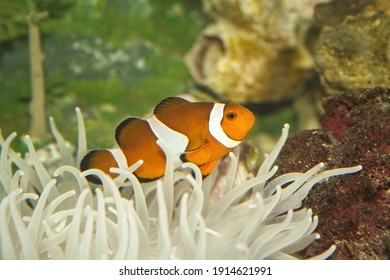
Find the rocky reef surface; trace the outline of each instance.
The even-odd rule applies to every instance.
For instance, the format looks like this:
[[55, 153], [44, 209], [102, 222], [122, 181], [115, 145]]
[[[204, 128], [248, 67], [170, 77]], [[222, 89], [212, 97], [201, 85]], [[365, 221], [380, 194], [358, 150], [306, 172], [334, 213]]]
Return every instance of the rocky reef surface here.
[[[315, 48], [314, 56], [318, 71], [321, 77], [321, 81], [328, 94], [334, 94], [340, 91], [376, 86], [387, 87], [390, 83], [390, 15], [382, 11], [378, 11], [372, 8], [364, 10], [359, 13], [347, 16], [343, 21], [341, 18], [347, 11], [353, 12], [357, 11], [362, 5], [351, 6], [349, 10], [345, 8], [339, 13], [339, 17], [327, 17], [326, 15], [339, 7], [334, 2], [322, 8], [318, 8], [316, 13], [324, 25]], [[373, 1], [359, 1], [364, 3]], [[329, 18], [333, 19], [333, 21], [325, 20]], [[349, 6], [344, 4], [344, 8]]]
[[333, 178], [324, 182], [312, 189], [304, 203], [306, 207], [312, 208], [314, 213], [320, 215], [318, 231], [321, 235], [321, 241], [307, 249], [304, 254], [308, 256], [315, 253], [332, 244], [336, 244], [337, 248], [331, 259], [390, 259], [390, 161], [390, 89], [375, 88], [343, 92], [333, 96], [324, 101], [323, 106], [325, 112], [321, 120], [324, 129], [310, 130], [301, 131], [289, 138], [277, 161], [281, 169], [277, 172], [294, 171], [302, 171], [315, 165], [318, 161], [322, 161], [330, 168], [362, 164], [363, 170], [357, 174]]
[[253, 103], [270, 101], [274, 102], [291, 98], [293, 91], [305, 80], [311, 75], [306, 71], [314, 66], [311, 56], [303, 45], [303, 36], [313, 16], [315, 4], [327, 2], [323, 0], [309, 0], [299, 1], [277, 0], [273, 1], [203, 0], [204, 10], [213, 20], [201, 33], [186, 57], [186, 65], [195, 82], [223, 100], [232, 100], [245, 103]]
[[210, 22], [199, 34], [197, 39], [185, 57], [185, 61], [189, 74], [199, 89], [210, 94], [218, 100], [233, 101], [250, 104], [281, 104], [290, 102], [296, 122], [293, 126], [300, 130], [321, 127], [318, 118], [321, 113], [321, 98], [345, 91], [355, 90], [361, 88], [390, 87], [390, 3], [385, 0], [305, 0], [299, 1], [277, 0], [273, 1], [259, 0], [240, 1], [236, 0], [202, 0], [203, 11], [210, 17]]

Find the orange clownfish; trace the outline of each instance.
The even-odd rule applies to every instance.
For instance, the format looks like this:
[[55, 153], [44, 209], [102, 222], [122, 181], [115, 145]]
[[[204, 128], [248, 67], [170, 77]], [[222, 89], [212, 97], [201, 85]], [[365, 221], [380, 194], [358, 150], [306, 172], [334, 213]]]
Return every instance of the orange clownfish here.
[[[153, 115], [146, 119], [131, 117], [121, 122], [116, 129], [115, 135], [119, 148], [114, 149], [90, 151], [81, 161], [80, 166], [82, 171], [93, 168], [99, 169], [114, 178], [118, 175], [108, 171], [112, 167], [118, 167], [125, 168], [132, 165], [141, 159], [143, 163], [134, 173], [141, 182], [153, 181], [163, 176], [165, 172], [166, 160], [165, 154], [156, 142], [158, 139], [163, 142], [173, 154], [175, 168], [179, 167], [183, 162], [192, 162], [199, 167], [203, 176], [209, 175], [220, 159], [234, 149], [244, 138], [253, 126], [255, 118], [252, 112], [237, 103], [190, 102], [184, 99], [176, 97], [169, 97], [160, 102], [154, 110]], [[86, 177], [91, 182], [101, 184], [100, 179], [93, 175]]]

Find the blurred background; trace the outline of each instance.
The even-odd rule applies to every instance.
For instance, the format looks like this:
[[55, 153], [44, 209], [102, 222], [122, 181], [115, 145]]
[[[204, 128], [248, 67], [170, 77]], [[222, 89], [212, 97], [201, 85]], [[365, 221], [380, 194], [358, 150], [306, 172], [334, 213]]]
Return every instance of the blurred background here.
[[[115, 128], [119, 121], [128, 116], [143, 116], [149, 111], [163, 98], [185, 92], [192, 88], [192, 82], [183, 63], [183, 56], [191, 46], [196, 35], [205, 24], [205, 18], [200, 9], [200, 1], [188, 1], [166, 0], [159, 1], [137, 0], [78, 0], [32, 1], [18, 0], [14, 1], [2, 0], [0, 4], [0, 125], [4, 137], [13, 131], [24, 134], [29, 132], [30, 122], [30, 106], [32, 90], [30, 71], [29, 30], [26, 18], [33, 10], [36, 14], [36, 21], [39, 26], [43, 58], [43, 65], [47, 116], [53, 116], [59, 128], [68, 140], [75, 141], [77, 128], [74, 108], [79, 105], [84, 115], [91, 147], [113, 145]], [[38, 13], [49, 13], [40, 19]]]

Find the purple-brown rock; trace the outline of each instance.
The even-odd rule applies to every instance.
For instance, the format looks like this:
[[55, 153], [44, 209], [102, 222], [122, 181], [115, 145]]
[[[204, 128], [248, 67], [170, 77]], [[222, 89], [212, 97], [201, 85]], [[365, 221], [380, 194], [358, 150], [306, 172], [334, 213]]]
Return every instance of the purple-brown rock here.
[[334, 243], [337, 247], [336, 252], [332, 255], [331, 259], [390, 259], [390, 105], [390, 89], [374, 88], [341, 93], [326, 100], [323, 104], [325, 112], [321, 120], [325, 130], [303, 131], [291, 136], [288, 140], [278, 159], [279, 171], [281, 173], [307, 170], [319, 162], [324, 162], [328, 168], [346, 167], [360, 164], [364, 169], [356, 174], [346, 175], [333, 178], [314, 187], [310, 192], [308, 197], [304, 202], [305, 206], [312, 208], [314, 213], [319, 216], [319, 224], [317, 230], [321, 235], [321, 240], [315, 243], [303, 252], [305, 257], [319, 253]]

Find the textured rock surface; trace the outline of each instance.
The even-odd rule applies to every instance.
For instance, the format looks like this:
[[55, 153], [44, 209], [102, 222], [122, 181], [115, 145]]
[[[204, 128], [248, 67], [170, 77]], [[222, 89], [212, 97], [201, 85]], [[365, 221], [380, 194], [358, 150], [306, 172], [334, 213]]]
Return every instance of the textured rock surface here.
[[302, 131], [289, 138], [277, 162], [280, 167], [279, 172], [303, 171], [321, 161], [325, 162], [328, 168], [351, 166], [361, 164], [364, 168], [360, 173], [333, 178], [313, 188], [303, 205], [311, 208], [319, 217], [318, 231], [321, 235], [321, 241], [304, 252], [306, 256], [311, 255], [332, 244], [337, 244], [337, 249], [331, 258], [336, 259], [390, 259], [390, 151], [390, 90], [376, 89], [360, 90], [342, 93], [325, 101], [323, 105], [325, 110], [322, 122], [326, 131], [320, 130]]
[[[340, 91], [360, 88], [381, 86], [385, 87], [390, 85], [390, 15], [383, 12], [378, 12], [369, 10], [352, 16], [348, 16], [341, 24], [337, 25], [341, 18], [335, 16], [330, 24], [335, 25], [334, 27], [327, 26], [323, 28], [315, 49], [315, 59], [322, 83], [325, 87], [328, 94], [334, 94]], [[319, 11], [317, 17], [325, 17], [329, 10], [329, 8], [323, 16]], [[337, 16], [336, 7], [333, 7], [335, 13]], [[339, 12], [344, 16], [344, 12]]]
[[[305, 0], [299, 1], [277, 0], [273, 1], [259, 0], [202, 0], [204, 10], [215, 22], [205, 29], [187, 56], [187, 65], [194, 80], [220, 99], [257, 103], [272, 101], [283, 101], [300, 96], [313, 76], [319, 76], [325, 95], [335, 94], [341, 91], [361, 88], [386, 87], [390, 86], [390, 2], [386, 0]], [[309, 123], [302, 127], [315, 127]], [[315, 107], [314, 103], [308, 106]]]
[[306, 72], [293, 68], [294, 60], [294, 53], [290, 51], [276, 52], [272, 45], [257, 37], [255, 33], [237, 27], [226, 22], [220, 22], [216, 24], [208, 26], [199, 37], [191, 50], [186, 57], [186, 63], [190, 73], [196, 82], [216, 94], [222, 99], [240, 102], [277, 101], [291, 96], [291, 90], [297, 86]]
[[322, 25], [336, 26], [342, 23], [345, 19], [348, 16], [357, 14], [369, 4], [374, 4], [377, 0], [344, 0], [342, 1], [334, 0], [327, 3], [322, 3], [318, 4], [315, 8], [315, 17], [316, 21]]
[[315, 4], [328, 2], [330, 0], [302, 0], [298, 1], [284, 0], [275, 0], [271, 1], [265, 0], [203, 0], [204, 10], [214, 18], [230, 22], [238, 27], [255, 32], [262, 39], [273, 43], [274, 47], [281, 48], [298, 45], [297, 39], [296, 28], [305, 19], [312, 19]]
[[203, 31], [186, 57], [186, 63], [190, 73], [196, 83], [211, 92], [220, 99], [237, 101], [245, 103], [250, 102], [254, 103], [261, 102], [286, 100], [292, 98], [295, 90], [313, 73], [314, 63], [311, 55], [305, 46], [306, 34], [310, 26], [315, 4], [327, 2], [327, 0], [304, 0], [300, 1], [278, 0], [273, 1], [259, 0], [240, 1], [236, 0], [203, 0], [204, 9], [215, 21]]

